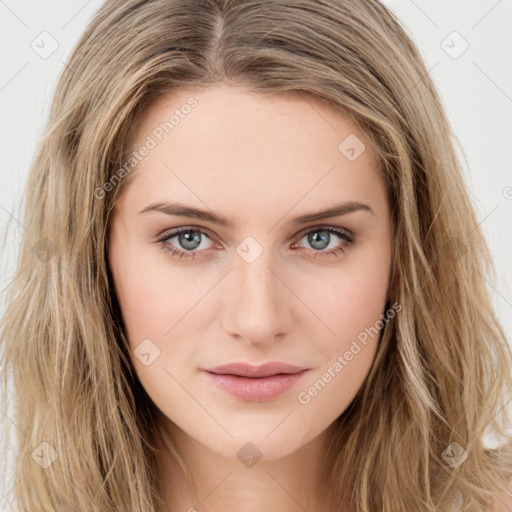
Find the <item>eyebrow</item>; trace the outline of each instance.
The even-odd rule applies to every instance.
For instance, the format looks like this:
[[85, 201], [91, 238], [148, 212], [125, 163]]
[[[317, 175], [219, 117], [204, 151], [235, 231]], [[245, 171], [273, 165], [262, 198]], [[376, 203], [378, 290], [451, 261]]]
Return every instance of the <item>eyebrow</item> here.
[[[167, 215], [194, 218], [200, 220], [209, 222], [232, 229], [236, 228], [236, 224], [231, 220], [210, 211], [178, 203], [160, 202], [155, 202], [150, 204], [140, 211], [139, 214], [155, 211], [163, 213]], [[348, 201], [333, 206], [325, 210], [301, 215], [294, 218], [290, 221], [292, 225], [298, 225], [333, 217], [343, 216], [356, 211], [366, 211], [374, 215], [375, 213], [369, 205], [355, 201]]]

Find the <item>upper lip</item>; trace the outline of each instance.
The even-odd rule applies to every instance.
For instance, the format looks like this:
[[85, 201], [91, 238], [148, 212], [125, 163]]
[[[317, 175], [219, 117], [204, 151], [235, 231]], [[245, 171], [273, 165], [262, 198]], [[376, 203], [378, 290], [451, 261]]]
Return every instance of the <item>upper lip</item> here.
[[281, 362], [271, 362], [256, 366], [242, 362], [236, 362], [228, 364], [204, 369], [204, 371], [217, 374], [230, 375], [234, 375], [246, 377], [265, 377], [278, 374], [294, 374], [308, 369]]

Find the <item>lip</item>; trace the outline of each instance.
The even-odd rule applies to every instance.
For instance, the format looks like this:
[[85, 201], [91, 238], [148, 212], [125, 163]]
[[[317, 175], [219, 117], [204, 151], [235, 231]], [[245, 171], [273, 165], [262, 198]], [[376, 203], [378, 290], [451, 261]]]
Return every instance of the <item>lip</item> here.
[[258, 366], [243, 363], [233, 363], [212, 368], [201, 369], [220, 389], [243, 401], [261, 402], [271, 400], [281, 395], [296, 385], [309, 370], [308, 368], [303, 368], [279, 362], [273, 362]]
[[295, 374], [307, 369], [307, 368], [300, 367], [281, 362], [271, 362], [256, 366], [248, 363], [240, 362], [236, 362], [228, 364], [204, 369], [206, 371], [217, 374], [230, 375], [234, 375], [244, 377], [266, 377], [278, 374]]

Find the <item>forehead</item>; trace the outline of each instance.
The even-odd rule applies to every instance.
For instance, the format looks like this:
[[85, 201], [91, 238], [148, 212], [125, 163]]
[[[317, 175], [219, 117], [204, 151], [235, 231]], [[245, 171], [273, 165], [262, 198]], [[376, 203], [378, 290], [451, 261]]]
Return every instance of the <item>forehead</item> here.
[[384, 185], [379, 175], [377, 157], [364, 133], [342, 113], [314, 99], [296, 94], [276, 95], [260, 94], [228, 86], [211, 86], [204, 90], [176, 90], [161, 98], [143, 113], [130, 144], [132, 152], [145, 148], [144, 155], [131, 172], [127, 199], [141, 202], [166, 198], [209, 205], [208, 201], [229, 204], [234, 207], [259, 209], [281, 203], [284, 207], [300, 201], [357, 200], [362, 196], [381, 191]]

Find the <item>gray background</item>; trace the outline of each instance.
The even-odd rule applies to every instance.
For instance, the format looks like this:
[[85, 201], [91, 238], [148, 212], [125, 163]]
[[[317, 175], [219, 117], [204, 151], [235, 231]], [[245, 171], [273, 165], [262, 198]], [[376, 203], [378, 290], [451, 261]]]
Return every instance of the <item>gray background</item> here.
[[[415, 0], [384, 0], [403, 22], [408, 32], [419, 47], [431, 76], [436, 84], [453, 127], [467, 157], [463, 162], [480, 224], [490, 245], [497, 269], [497, 281], [488, 281], [494, 302], [510, 343], [512, 336], [512, 162], [510, 155], [512, 131], [512, 2], [505, 0]], [[24, 229], [20, 209], [20, 199], [36, 143], [43, 132], [42, 123], [46, 116], [51, 96], [66, 59], [91, 16], [101, 4], [101, 0], [48, 0], [44, 2], [33, 0], [0, 0], [0, 232], [2, 239], [9, 218], [13, 218], [0, 260], [0, 317], [4, 310], [4, 291], [15, 271], [18, 242]], [[16, 482], [0, 487], [0, 510], [8, 510], [9, 493]]]

